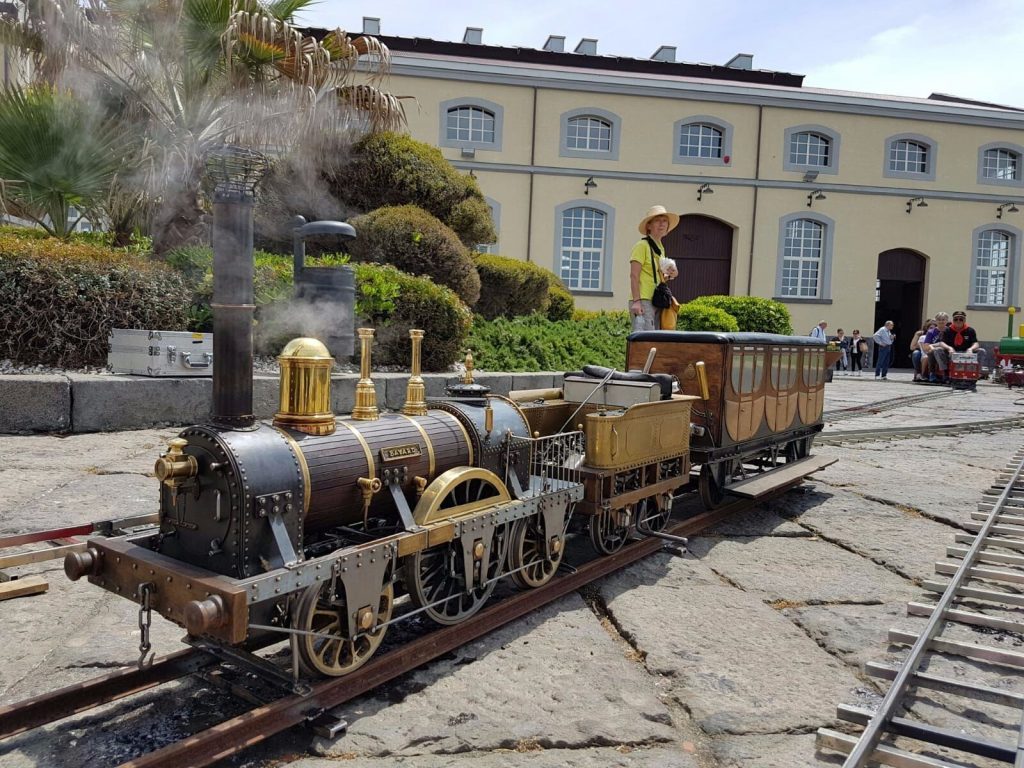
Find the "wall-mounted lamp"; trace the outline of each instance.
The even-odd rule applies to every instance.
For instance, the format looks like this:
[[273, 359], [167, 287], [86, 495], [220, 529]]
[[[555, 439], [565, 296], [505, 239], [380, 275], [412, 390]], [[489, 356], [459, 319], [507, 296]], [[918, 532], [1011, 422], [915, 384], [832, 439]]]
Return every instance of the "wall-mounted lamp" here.
[[704, 194], [713, 194], [714, 190], [709, 183], [703, 183], [698, 187], [697, 194], [697, 199], [699, 203], [701, 201]]
[[916, 207], [928, 207], [928, 203], [926, 201], [923, 197], [914, 197], [908, 199], [906, 205], [906, 212], [910, 214], [916, 202]]
[[997, 206], [997, 211], [996, 218], [1001, 220], [1004, 209], [1009, 213], [1015, 213], [1019, 211], [1019, 208], [1012, 202], [1008, 202]]
[[598, 184], [597, 183], [592, 176], [587, 178], [584, 184], [584, 189], [585, 195], [589, 195], [589, 191], [593, 188], [597, 188]]
[[461, 147], [461, 156], [465, 158], [475, 158], [475, 147]]
[[814, 200], [825, 200], [826, 196], [821, 189], [816, 189], [818, 190], [814, 190], [807, 195], [807, 206], [812, 208]]

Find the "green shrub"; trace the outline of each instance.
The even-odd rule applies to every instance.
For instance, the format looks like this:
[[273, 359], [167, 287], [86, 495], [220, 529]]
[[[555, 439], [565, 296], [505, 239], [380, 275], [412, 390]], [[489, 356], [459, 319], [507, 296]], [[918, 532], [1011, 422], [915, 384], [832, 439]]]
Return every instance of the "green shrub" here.
[[474, 259], [481, 283], [480, 298], [474, 310], [488, 320], [501, 316], [514, 317], [529, 314], [546, 309], [549, 302], [549, 280], [547, 271], [531, 263], [497, 255], [480, 254]]
[[[425, 331], [422, 348], [422, 368], [426, 371], [444, 371], [463, 356], [472, 315], [454, 292], [425, 278], [405, 274], [391, 266], [355, 264], [358, 315], [377, 329], [374, 356], [375, 365], [392, 365], [407, 370], [411, 359], [410, 329], [417, 328]], [[392, 294], [393, 309], [388, 310], [380, 298], [389, 283], [395, 288]]]
[[577, 370], [586, 363], [622, 368], [625, 361], [626, 339], [630, 331], [630, 321], [627, 312], [588, 312], [578, 320], [552, 321], [540, 314], [510, 319], [500, 317], [489, 321], [476, 315], [466, 345], [472, 350], [477, 368], [490, 371]]
[[736, 318], [724, 311], [716, 307], [696, 302], [680, 305], [676, 329], [682, 331], [737, 332], [739, 328]]
[[772, 333], [789, 335], [793, 332], [789, 313], [784, 304], [774, 300], [748, 296], [729, 296], [720, 295], [699, 297], [692, 302], [715, 307], [724, 311], [736, 318], [740, 332]]
[[552, 272], [544, 269], [548, 280], [548, 304], [546, 310], [546, 315], [551, 321], [568, 320], [572, 319], [575, 308], [575, 303], [572, 295], [565, 287], [561, 280]]
[[473, 306], [480, 296], [480, 279], [469, 251], [450, 228], [429, 213], [413, 205], [380, 208], [351, 221], [360, 235], [348, 245], [355, 261], [387, 263], [408, 274], [427, 276], [440, 285], [450, 287], [466, 304]]
[[189, 290], [181, 276], [168, 267], [136, 254], [75, 241], [65, 241], [0, 230], [0, 300], [4, 308], [0, 315], [0, 357], [25, 363], [75, 367], [106, 364], [109, 334], [112, 328], [184, 329], [186, 325]]
[[494, 227], [490, 207], [477, 188], [475, 193], [455, 205], [446, 221], [451, 228], [465, 245], [472, 248], [479, 244], [495, 243], [497, 239], [497, 233]]

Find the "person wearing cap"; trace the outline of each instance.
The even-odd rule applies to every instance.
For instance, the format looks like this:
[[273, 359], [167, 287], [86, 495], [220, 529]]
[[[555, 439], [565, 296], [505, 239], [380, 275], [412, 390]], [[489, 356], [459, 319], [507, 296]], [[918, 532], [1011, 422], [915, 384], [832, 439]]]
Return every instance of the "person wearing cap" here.
[[949, 355], [953, 352], [964, 352], [977, 354], [981, 363], [986, 350], [981, 349], [976, 330], [967, 325], [966, 313], [962, 311], [955, 311], [952, 315], [952, 321], [949, 327], [944, 330], [940, 341], [933, 346], [933, 351], [942, 370], [948, 370]]
[[643, 237], [632, 249], [630, 260], [630, 298], [629, 309], [632, 319], [632, 331], [655, 330], [658, 326], [658, 312], [651, 302], [657, 282], [661, 282], [661, 276], [656, 264], [664, 252], [661, 240], [679, 224], [680, 214], [668, 212], [665, 207], [657, 205], [650, 208], [637, 227]]

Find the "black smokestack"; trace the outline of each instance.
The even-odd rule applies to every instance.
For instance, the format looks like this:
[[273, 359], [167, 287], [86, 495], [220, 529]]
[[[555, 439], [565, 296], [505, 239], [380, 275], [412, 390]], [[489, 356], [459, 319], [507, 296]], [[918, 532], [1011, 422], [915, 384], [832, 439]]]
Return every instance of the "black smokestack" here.
[[225, 147], [210, 154], [207, 160], [207, 171], [215, 185], [214, 194], [212, 236], [214, 287], [212, 307], [214, 316], [214, 351], [212, 421], [233, 428], [248, 428], [256, 422], [253, 412], [253, 355], [252, 324], [254, 309], [253, 217], [256, 185], [266, 173], [267, 161], [260, 153], [237, 147]]

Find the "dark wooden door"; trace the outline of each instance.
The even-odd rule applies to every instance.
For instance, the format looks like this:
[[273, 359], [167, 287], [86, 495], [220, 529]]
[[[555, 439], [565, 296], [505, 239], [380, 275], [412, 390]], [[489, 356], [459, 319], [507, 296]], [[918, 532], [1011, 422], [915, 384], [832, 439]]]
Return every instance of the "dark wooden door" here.
[[911, 368], [911, 351], [909, 347], [915, 331], [921, 327], [923, 320], [923, 288], [925, 276], [926, 260], [924, 256], [908, 249], [892, 249], [879, 254], [877, 271], [878, 289], [875, 307], [875, 322], [873, 327], [866, 335], [872, 334], [887, 320], [893, 320], [896, 337], [891, 366], [897, 368]]
[[733, 246], [733, 228], [717, 219], [700, 215], [686, 215], [681, 218], [679, 226], [665, 237], [664, 244], [667, 255], [676, 261], [680, 275], [669, 284], [674, 295], [682, 304], [703, 295], [726, 295], [730, 294], [731, 262]]

